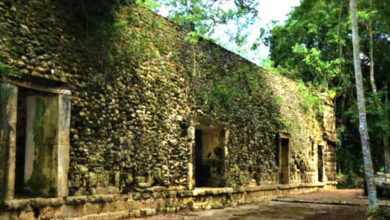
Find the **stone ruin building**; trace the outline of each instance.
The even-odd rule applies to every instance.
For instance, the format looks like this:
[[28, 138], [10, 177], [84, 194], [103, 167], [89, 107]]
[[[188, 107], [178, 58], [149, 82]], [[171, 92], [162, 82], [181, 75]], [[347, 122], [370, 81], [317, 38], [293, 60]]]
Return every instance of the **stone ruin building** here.
[[[0, 156], [0, 219], [118, 219], [190, 209], [194, 210], [223, 207], [267, 200], [285, 194], [310, 192], [336, 184], [335, 125], [332, 100], [324, 94], [320, 111], [305, 103], [300, 85], [280, 75], [269, 73], [239, 56], [203, 39], [195, 44], [188, 43], [186, 30], [147, 10], [137, 6], [123, 6], [116, 9], [112, 23], [106, 22], [104, 27], [113, 28], [103, 33], [96, 29], [84, 34], [85, 27], [79, 27], [63, 6], [55, 1], [30, 0], [23, 2], [0, 1]], [[10, 76], [7, 66], [20, 75]]]

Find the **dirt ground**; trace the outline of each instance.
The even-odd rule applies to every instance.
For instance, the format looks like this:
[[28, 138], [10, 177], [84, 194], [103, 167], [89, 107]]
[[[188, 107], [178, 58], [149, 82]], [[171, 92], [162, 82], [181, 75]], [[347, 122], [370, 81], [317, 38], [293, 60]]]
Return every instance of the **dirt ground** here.
[[[330, 204], [359, 205], [367, 206], [368, 202], [367, 198], [363, 194], [363, 189], [325, 189], [318, 192], [312, 193], [285, 196], [277, 199], [277, 201], [292, 202], [306, 202], [311, 203]], [[390, 199], [380, 198], [379, 197], [378, 204], [384, 206], [390, 206]]]
[[274, 202], [263, 203], [233, 207], [223, 209], [194, 212], [183, 212], [175, 214], [167, 214], [144, 218], [140, 218], [143, 220], [218, 220], [286, 220], [361, 220], [366, 220], [366, 207], [356, 206], [347, 206], [325, 205], [312, 204], [292, 203], [278, 202], [272, 201]]
[[[366, 219], [367, 202], [367, 198], [363, 196], [362, 190], [358, 189], [349, 189], [343, 190], [333, 189], [320, 190], [319, 192], [295, 195], [284, 196], [273, 201], [249, 205], [214, 210], [210, 210], [195, 212], [188, 211], [172, 214], [167, 214], [143, 218], [138, 218], [142, 220], [196, 220], [200, 219], [205, 220], [290, 220], [361, 220]], [[379, 204], [383, 206], [390, 207], [390, 200], [380, 200]]]
[[361, 189], [336, 189], [330, 188], [332, 189], [325, 189], [318, 192], [312, 193], [293, 195], [291, 195], [283, 197], [284, 198], [297, 199], [301, 200], [314, 201], [336, 201], [361, 202], [366, 202], [366, 198], [363, 195], [363, 190]]
[[315, 199], [319, 200], [330, 199], [334, 199], [347, 201], [356, 200], [354, 201], [360, 200], [364, 200], [363, 194], [363, 190], [361, 189], [339, 189], [331, 188], [329, 189], [325, 189], [318, 192], [302, 194], [287, 196], [289, 197], [293, 197], [307, 199]]

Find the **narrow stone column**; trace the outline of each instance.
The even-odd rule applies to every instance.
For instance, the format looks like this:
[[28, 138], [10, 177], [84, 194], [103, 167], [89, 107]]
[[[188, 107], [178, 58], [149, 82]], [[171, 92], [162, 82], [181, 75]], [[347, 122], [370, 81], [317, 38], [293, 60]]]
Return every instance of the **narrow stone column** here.
[[69, 167], [70, 159], [69, 161], [70, 139], [69, 141], [70, 133], [70, 128], [71, 106], [69, 96], [65, 95], [59, 95], [59, 114], [58, 121], [59, 119], [58, 126], [59, 124], [58, 135], [57, 159], [58, 164], [57, 169], [58, 167], [57, 184], [57, 197], [64, 197], [68, 196], [68, 186], [67, 188], [68, 180], [68, 175]]
[[229, 165], [228, 161], [230, 161], [227, 159], [229, 155], [228, 147], [229, 139], [229, 135], [230, 131], [225, 129], [223, 135], [223, 142], [222, 144], [224, 152], [223, 163], [223, 174], [222, 178], [223, 186], [226, 187], [230, 186], [229, 183]]
[[0, 82], [0, 202], [3, 201], [12, 199], [14, 195], [15, 165], [16, 134], [17, 101], [18, 88], [11, 84], [4, 82]]
[[189, 158], [187, 166], [188, 166], [187, 178], [188, 184], [188, 189], [190, 190], [194, 189], [195, 185], [194, 170], [194, 166], [193, 161], [194, 159], [193, 152], [195, 145], [195, 127], [192, 125], [188, 127], [187, 132], [187, 136], [191, 141], [190, 145], [189, 146], [189, 151], [188, 156]]

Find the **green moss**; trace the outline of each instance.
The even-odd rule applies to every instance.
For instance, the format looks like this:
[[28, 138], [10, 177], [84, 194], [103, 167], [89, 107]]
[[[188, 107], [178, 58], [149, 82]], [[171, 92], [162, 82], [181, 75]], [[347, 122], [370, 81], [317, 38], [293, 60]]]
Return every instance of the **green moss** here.
[[0, 74], [5, 76], [14, 77], [21, 77], [21, 74], [18, 72], [12, 67], [0, 61]]
[[297, 121], [291, 118], [285, 116], [281, 116], [279, 119], [279, 121], [281, 124], [283, 128], [283, 132], [290, 133], [292, 133], [297, 132], [300, 127]]

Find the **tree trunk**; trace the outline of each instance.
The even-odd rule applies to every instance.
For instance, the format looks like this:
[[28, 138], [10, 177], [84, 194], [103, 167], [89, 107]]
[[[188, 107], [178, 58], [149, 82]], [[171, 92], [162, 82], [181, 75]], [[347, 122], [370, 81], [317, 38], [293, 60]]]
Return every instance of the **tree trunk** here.
[[372, 21], [370, 21], [369, 24], [369, 45], [370, 67], [370, 82], [372, 89], [373, 92], [376, 93], [377, 93], [377, 89], [375, 81], [375, 79], [374, 74], [375, 76], [374, 67], [375, 65], [374, 60], [373, 43], [373, 34], [372, 25]]
[[390, 173], [390, 148], [389, 137], [385, 136], [383, 139], [384, 147], [384, 153], [385, 155], [384, 154], [385, 162], [385, 173]]
[[[385, 134], [385, 136], [383, 138], [384, 147], [385, 167], [385, 171], [386, 173], [390, 173], [390, 143], [389, 138], [387, 134]], [[386, 86], [385, 93], [385, 106], [387, 106], [389, 101], [388, 92], [387, 88]], [[389, 115], [386, 107], [384, 114], [384, 115], [386, 118], [387, 121], [389, 117]]]
[[[377, 89], [375, 81], [375, 67], [374, 54], [373, 47], [374, 49], [373, 40], [373, 30], [372, 21], [370, 21], [368, 25], [369, 37], [369, 49], [370, 69], [370, 82], [372, 90], [374, 94], [377, 94]], [[384, 153], [385, 167], [385, 173], [390, 173], [390, 148], [389, 137], [386, 135], [384, 135], [383, 140]], [[380, 115], [382, 115], [386, 118], [388, 116], [386, 112], [382, 112], [384, 111], [380, 105], [380, 103], [378, 103], [378, 111], [380, 111]], [[387, 91], [386, 92], [385, 105], [388, 102]]]
[[364, 94], [362, 73], [360, 55], [360, 43], [358, 27], [357, 9], [357, 5], [356, 0], [350, 0], [350, 7], [352, 23], [352, 34], [354, 62], [355, 76], [357, 96], [358, 107], [359, 115], [359, 130], [361, 138], [361, 142], [364, 162], [366, 179], [367, 184], [368, 200], [369, 204], [368, 209], [370, 213], [376, 212], [378, 207], [377, 202], [376, 187], [375, 189], [373, 166], [371, 156], [369, 140], [368, 132], [365, 99]]

